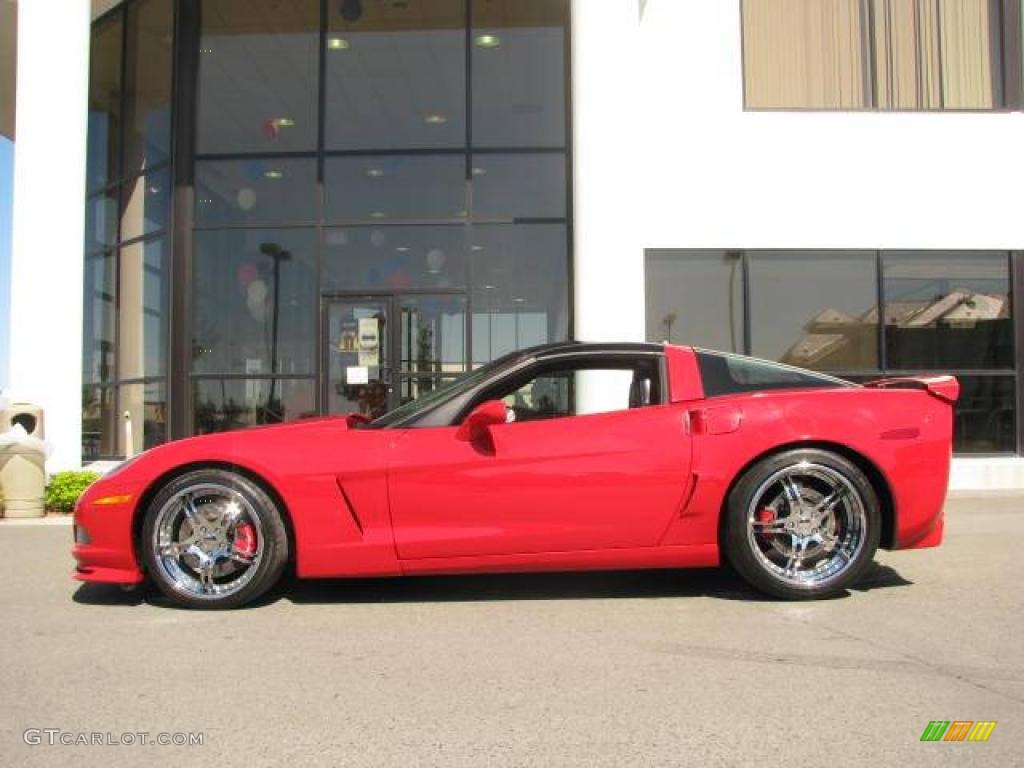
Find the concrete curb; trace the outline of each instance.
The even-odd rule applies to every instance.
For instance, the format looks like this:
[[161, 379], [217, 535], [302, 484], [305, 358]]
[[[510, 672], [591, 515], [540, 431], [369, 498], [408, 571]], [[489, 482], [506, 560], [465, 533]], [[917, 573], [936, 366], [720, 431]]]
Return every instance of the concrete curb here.
[[39, 518], [0, 518], [0, 527], [9, 526], [13, 527], [26, 526], [59, 526], [72, 524], [72, 515], [57, 515]]

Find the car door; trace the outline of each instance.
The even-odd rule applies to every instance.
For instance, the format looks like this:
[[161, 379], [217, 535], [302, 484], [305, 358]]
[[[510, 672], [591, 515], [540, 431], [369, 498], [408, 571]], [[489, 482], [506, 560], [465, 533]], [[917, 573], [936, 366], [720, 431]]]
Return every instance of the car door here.
[[[405, 559], [437, 558], [651, 546], [657, 544], [681, 504], [689, 478], [691, 447], [683, 410], [670, 404], [652, 405], [577, 415], [555, 412], [545, 417], [491, 426], [486, 442], [459, 439], [457, 426], [406, 430], [393, 447], [389, 464], [389, 495], [398, 557]], [[550, 399], [539, 393], [526, 406], [550, 407]], [[500, 393], [514, 406], [515, 392]]]

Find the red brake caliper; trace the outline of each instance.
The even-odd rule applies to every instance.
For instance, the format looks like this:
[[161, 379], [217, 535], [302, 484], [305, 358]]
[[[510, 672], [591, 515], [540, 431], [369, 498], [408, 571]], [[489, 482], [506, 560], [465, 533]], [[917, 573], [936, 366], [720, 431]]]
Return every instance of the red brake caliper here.
[[241, 523], [235, 529], [233, 545], [236, 552], [246, 557], [252, 557], [256, 551], [256, 533], [254, 527], [249, 523]]
[[776, 519], [775, 511], [769, 507], [765, 507], [757, 511], [756, 516], [757, 521], [764, 524], [772, 522]]

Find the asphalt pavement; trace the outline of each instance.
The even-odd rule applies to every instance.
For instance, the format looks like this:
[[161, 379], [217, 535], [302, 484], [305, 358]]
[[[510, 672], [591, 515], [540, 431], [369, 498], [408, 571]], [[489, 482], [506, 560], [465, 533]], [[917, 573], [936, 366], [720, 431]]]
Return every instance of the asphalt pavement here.
[[[945, 545], [933, 550], [882, 553], [866, 581], [844, 597], [810, 604], [764, 600], [726, 570], [453, 577], [288, 583], [256, 607], [227, 613], [174, 610], [155, 596], [71, 581], [70, 526], [0, 525], [0, 766], [91, 766], [194, 765], [238, 766], [537, 766], [1024, 765], [1024, 497], [992, 495], [950, 501]], [[987, 743], [919, 741], [930, 720], [997, 721]], [[190, 737], [203, 744], [156, 744]]]

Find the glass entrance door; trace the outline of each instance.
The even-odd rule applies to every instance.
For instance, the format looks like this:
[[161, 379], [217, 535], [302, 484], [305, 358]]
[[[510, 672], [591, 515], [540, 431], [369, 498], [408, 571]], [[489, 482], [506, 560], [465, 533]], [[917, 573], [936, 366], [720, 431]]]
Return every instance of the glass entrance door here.
[[323, 306], [324, 350], [323, 400], [325, 412], [329, 414], [358, 413], [375, 418], [405, 402], [418, 398], [466, 371], [466, 298], [464, 294], [452, 292], [325, 297]]
[[327, 414], [359, 413], [374, 419], [392, 408], [394, 374], [392, 363], [392, 348], [390, 336], [391, 297], [385, 296], [351, 297], [327, 299], [324, 304], [324, 332], [326, 338], [324, 368], [324, 408]]

